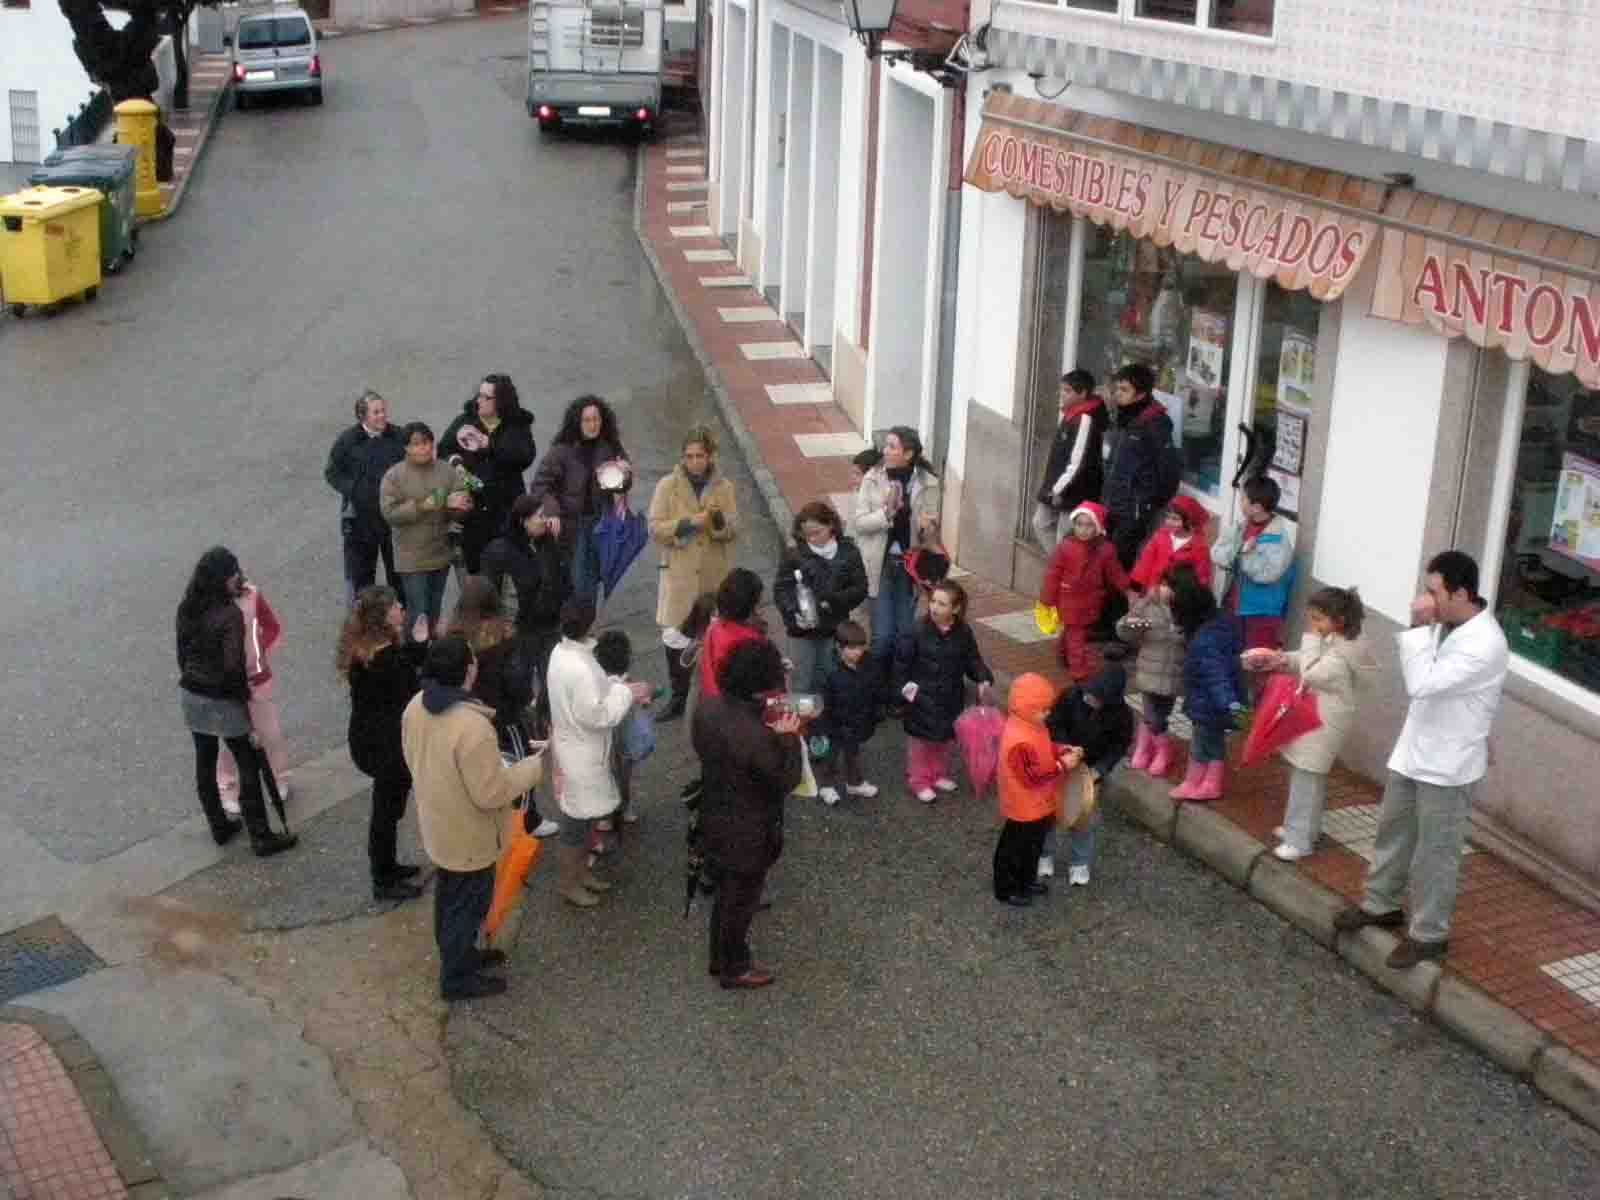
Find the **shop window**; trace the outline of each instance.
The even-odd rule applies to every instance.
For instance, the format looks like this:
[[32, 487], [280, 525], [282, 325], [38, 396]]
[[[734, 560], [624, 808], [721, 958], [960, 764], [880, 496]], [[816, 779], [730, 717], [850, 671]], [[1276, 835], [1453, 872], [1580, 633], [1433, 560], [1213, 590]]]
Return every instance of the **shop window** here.
[[1318, 335], [1322, 303], [1303, 291], [1287, 291], [1270, 282], [1265, 289], [1263, 318], [1258, 346], [1254, 393], [1241, 420], [1252, 432], [1241, 454], [1250, 461], [1249, 473], [1264, 469], [1279, 483], [1282, 495], [1279, 510], [1291, 518], [1298, 517], [1300, 490], [1307, 455], [1306, 438], [1313, 403]]
[[31, 6], [31, 0], [0, 0], [0, 8], [11, 9], [29, 9]]
[[1211, 0], [1209, 28], [1262, 37], [1271, 37], [1273, 30], [1273, 18], [1274, 0]]
[[1071, 302], [1071, 264], [1074, 220], [1070, 215], [1051, 213], [1041, 215], [1037, 264], [1039, 285], [1034, 313], [1034, 353], [1030, 378], [1029, 405], [1022, 513], [1025, 522], [1033, 510], [1035, 494], [1040, 486], [1059, 419], [1060, 378], [1067, 368], [1064, 350]]
[[1103, 380], [1124, 363], [1148, 364], [1157, 374], [1157, 399], [1167, 407], [1181, 441], [1185, 482], [1200, 493], [1217, 498], [1222, 491], [1223, 446], [1227, 428], [1228, 390], [1239, 279], [1225, 264], [1216, 264], [1091, 224], [1085, 250], [1076, 363]]
[[1509, 471], [1509, 510], [1505, 523], [1495, 606], [1513, 653], [1593, 692], [1600, 693], [1600, 392], [1584, 388], [1573, 375], [1554, 376], [1534, 367], [1528, 370], [1517, 445], [1502, 448], [1501, 473]]

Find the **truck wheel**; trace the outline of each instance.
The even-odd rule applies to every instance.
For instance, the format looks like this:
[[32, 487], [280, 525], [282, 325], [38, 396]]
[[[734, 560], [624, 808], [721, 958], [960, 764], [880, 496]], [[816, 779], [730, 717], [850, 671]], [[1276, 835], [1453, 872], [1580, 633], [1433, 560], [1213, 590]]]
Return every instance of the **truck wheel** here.
[[10, 307], [11, 314], [16, 318], [21, 318], [24, 314], [26, 306], [22, 303], [13, 303]]
[[311, 90], [311, 103], [315, 106], [323, 105], [324, 99], [323, 89], [320, 85]]
[[98, 295], [98, 287], [89, 287], [84, 291], [83, 298], [85, 302], [92, 302], [96, 300]]

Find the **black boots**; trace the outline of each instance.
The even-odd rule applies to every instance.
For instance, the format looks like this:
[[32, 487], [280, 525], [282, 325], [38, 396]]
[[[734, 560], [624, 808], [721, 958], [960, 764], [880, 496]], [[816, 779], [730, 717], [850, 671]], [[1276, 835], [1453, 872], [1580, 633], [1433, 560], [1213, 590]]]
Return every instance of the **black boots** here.
[[657, 719], [658, 723], [672, 721], [682, 717], [686, 709], [694, 668], [693, 664], [685, 665], [682, 660], [683, 650], [664, 645], [664, 650], [672, 692], [668, 707]]

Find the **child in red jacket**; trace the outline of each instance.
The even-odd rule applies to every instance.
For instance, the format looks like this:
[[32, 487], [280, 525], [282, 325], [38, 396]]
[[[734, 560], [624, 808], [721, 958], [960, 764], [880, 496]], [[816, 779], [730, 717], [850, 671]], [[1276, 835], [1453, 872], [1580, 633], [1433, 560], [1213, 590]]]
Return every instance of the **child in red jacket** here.
[[1212, 574], [1211, 549], [1203, 537], [1211, 514], [1200, 502], [1189, 496], [1179, 494], [1170, 502], [1162, 527], [1154, 533], [1141, 551], [1131, 573], [1132, 580], [1144, 592], [1152, 591], [1175, 565], [1191, 566], [1202, 586], [1210, 587]]
[[1071, 534], [1059, 543], [1050, 561], [1041, 592], [1041, 604], [1057, 609], [1061, 627], [1058, 652], [1074, 683], [1085, 681], [1095, 673], [1095, 660], [1088, 647], [1088, 632], [1098, 619], [1110, 589], [1126, 594], [1131, 581], [1119, 562], [1114, 547], [1105, 536], [1105, 508], [1096, 502], [1084, 502], [1072, 511]]

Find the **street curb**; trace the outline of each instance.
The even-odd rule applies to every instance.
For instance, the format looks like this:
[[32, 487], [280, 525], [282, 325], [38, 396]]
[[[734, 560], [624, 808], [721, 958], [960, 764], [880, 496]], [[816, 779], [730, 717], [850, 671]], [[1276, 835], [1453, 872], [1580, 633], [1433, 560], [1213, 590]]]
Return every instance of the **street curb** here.
[[[1589, 1126], [1600, 1130], [1600, 1068], [1560, 1045], [1508, 1007], [1430, 961], [1406, 971], [1390, 970], [1384, 961], [1398, 940], [1391, 934], [1371, 927], [1339, 938], [1332, 927], [1333, 914], [1346, 905], [1346, 899], [1297, 870], [1273, 860], [1264, 845], [1212, 809], [1198, 804], [1175, 804], [1168, 795], [1168, 780], [1130, 779], [1126, 771], [1105, 789], [1122, 811], [1160, 841], [1171, 844], [1219, 873], [1269, 910], [1362, 971], [1369, 979], [1506, 1069], [1529, 1081], [1543, 1096]], [[735, 438], [775, 522], [787, 529], [793, 516], [749, 431], [643, 229], [646, 146], [636, 154], [634, 229], [641, 247], [707, 379], [722, 416]], [[1007, 675], [996, 671], [996, 687], [1003, 690]]]
[[1174, 804], [1167, 795], [1168, 783], [1125, 771], [1106, 789], [1121, 809], [1158, 839], [1179, 848], [1242, 888], [1259, 903], [1341, 957], [1376, 984], [1533, 1087], [1579, 1121], [1600, 1130], [1600, 1067], [1564, 1046], [1509, 1007], [1432, 961], [1401, 972], [1387, 967], [1385, 960], [1398, 941], [1394, 934], [1373, 927], [1339, 936], [1331, 925], [1335, 913], [1347, 905], [1346, 899], [1296, 868], [1273, 859], [1264, 846], [1221, 815], [1199, 804]]
[[142, 1134], [124, 1107], [109, 1076], [86, 1040], [64, 1018], [25, 1006], [9, 1005], [0, 1007], [0, 1022], [28, 1025], [38, 1033], [57, 1056], [90, 1115], [96, 1131], [112, 1159], [131, 1200], [170, 1200], [174, 1196], [149, 1154]]
[[1209, 808], [1201, 805], [1183, 804], [1178, 808], [1173, 837], [1173, 845], [1211, 866], [1237, 887], [1246, 888], [1253, 866], [1265, 851], [1263, 845]]
[[643, 230], [643, 215], [647, 174], [645, 161], [649, 146], [642, 143], [637, 149], [635, 159], [636, 176], [633, 221], [636, 238], [655, 276], [694, 355], [702, 368], [722, 419], [731, 432], [752, 474], [770, 516], [781, 532], [787, 530], [793, 522], [793, 513], [770, 469], [766, 465], [755, 439], [732, 400], [720, 371], [700, 338], [692, 320], [672, 284], [655, 248]]
[[418, 30], [472, 20], [503, 18], [527, 13], [527, 1], [506, 6], [506, 11], [476, 9], [466, 13], [453, 13], [425, 20], [409, 20], [401, 17], [393, 21], [369, 25], [339, 26], [325, 19], [312, 20], [319, 39], [338, 41], [353, 37], [404, 30]]
[[194, 147], [187, 170], [175, 189], [170, 202], [160, 213], [150, 216], [137, 224], [141, 226], [166, 220], [175, 214], [186, 195], [191, 181], [199, 167], [205, 149], [209, 142], [211, 134], [217, 123], [224, 103], [231, 92], [232, 81], [229, 77], [213, 95], [211, 105], [204, 125]]

